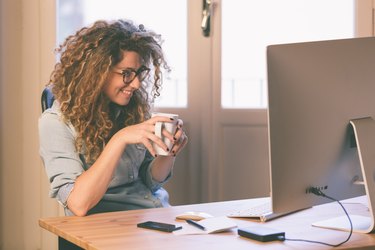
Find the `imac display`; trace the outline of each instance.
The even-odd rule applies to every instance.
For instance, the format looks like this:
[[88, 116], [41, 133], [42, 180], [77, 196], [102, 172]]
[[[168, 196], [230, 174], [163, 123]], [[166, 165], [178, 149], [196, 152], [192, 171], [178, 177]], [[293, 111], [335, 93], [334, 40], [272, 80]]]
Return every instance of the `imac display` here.
[[[309, 193], [309, 187], [315, 187], [338, 200], [345, 199], [367, 194], [371, 212], [375, 193], [374, 179], [375, 175], [375, 100], [375, 37], [368, 37], [289, 44], [271, 45], [267, 49], [269, 108], [268, 112], [269, 130], [271, 189], [273, 212], [282, 213], [294, 211], [332, 201]], [[361, 225], [359, 231], [367, 232], [373, 229], [373, 218], [369, 218], [368, 225]]]

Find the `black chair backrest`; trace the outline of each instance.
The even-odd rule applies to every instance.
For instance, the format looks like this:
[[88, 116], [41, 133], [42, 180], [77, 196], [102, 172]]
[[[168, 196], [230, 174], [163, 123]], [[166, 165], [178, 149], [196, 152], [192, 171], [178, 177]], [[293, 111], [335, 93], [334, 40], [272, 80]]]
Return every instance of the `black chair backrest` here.
[[54, 100], [54, 96], [53, 95], [50, 87], [46, 87], [43, 91], [41, 97], [41, 102], [42, 112], [44, 112], [44, 111], [52, 106]]

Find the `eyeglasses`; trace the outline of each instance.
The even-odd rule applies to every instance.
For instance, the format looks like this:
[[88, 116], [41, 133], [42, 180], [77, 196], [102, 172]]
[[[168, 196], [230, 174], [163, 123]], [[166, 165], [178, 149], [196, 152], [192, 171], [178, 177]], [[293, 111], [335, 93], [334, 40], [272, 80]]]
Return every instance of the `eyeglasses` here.
[[123, 70], [121, 73], [119, 72], [115, 72], [114, 70], [114, 73], [120, 74], [123, 76], [123, 81], [125, 85], [130, 84], [137, 76], [140, 82], [142, 82], [147, 76], [150, 70], [149, 68], [145, 66], [141, 66], [139, 69], [135, 70], [130, 68], [128, 69]]

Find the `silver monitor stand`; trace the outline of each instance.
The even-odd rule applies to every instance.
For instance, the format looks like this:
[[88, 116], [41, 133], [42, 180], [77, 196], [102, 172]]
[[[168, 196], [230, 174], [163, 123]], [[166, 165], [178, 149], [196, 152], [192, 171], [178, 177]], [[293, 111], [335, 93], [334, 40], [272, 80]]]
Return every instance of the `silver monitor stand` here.
[[[375, 229], [374, 220], [375, 196], [375, 122], [370, 116], [365, 118], [356, 119], [349, 121], [353, 128], [357, 146], [361, 169], [363, 178], [363, 182], [359, 182], [356, 184], [364, 185], [368, 202], [368, 206], [370, 213], [370, 217], [355, 215], [350, 215], [353, 225], [353, 231], [361, 233], [370, 233]], [[313, 223], [312, 226], [348, 231], [350, 230], [350, 224], [347, 215]]]

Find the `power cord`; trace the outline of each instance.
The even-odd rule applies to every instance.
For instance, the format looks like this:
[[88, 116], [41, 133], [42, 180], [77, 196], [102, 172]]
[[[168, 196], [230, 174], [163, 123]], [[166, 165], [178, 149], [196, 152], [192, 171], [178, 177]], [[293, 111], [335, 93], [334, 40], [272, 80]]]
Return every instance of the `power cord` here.
[[333, 198], [325, 194], [320, 190], [318, 188], [312, 187], [308, 189], [310, 190], [308, 191], [318, 196], [321, 196], [330, 199], [330, 200], [335, 201], [341, 206], [345, 213], [349, 221], [350, 225], [350, 232], [346, 240], [338, 244], [333, 244], [317, 241], [301, 239], [297, 239], [285, 238], [285, 236], [282, 236], [278, 237], [278, 240], [283, 241], [287, 240], [290, 241], [300, 241], [304, 242], [315, 243], [333, 247], [337, 247], [340, 246], [345, 243], [348, 242], [352, 235], [353, 231], [353, 225], [349, 215], [345, 208], [340, 201]]

